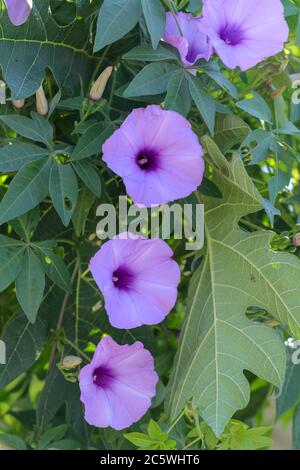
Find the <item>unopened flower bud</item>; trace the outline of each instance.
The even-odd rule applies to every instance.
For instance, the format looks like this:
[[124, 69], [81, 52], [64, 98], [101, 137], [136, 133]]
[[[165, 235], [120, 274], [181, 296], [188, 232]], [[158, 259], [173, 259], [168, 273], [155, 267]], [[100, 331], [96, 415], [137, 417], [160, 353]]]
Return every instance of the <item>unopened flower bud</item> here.
[[70, 355], [63, 358], [61, 365], [63, 369], [73, 369], [78, 366], [82, 363], [82, 359], [76, 356], [74, 356]]
[[108, 81], [112, 73], [113, 69], [113, 67], [109, 66], [103, 71], [95, 82], [90, 91], [90, 99], [94, 101], [97, 101], [101, 99], [105, 89]]
[[300, 233], [298, 233], [294, 235], [293, 240], [293, 245], [296, 247], [300, 247]]
[[12, 102], [13, 106], [17, 109], [19, 109], [23, 108], [24, 104], [25, 104], [25, 100], [13, 100]]
[[47, 100], [42, 86], [37, 90], [36, 95], [36, 108], [39, 115], [46, 116], [48, 113], [48, 102]]
[[0, 80], [0, 104], [5, 104], [6, 102], [6, 85], [4, 81]]

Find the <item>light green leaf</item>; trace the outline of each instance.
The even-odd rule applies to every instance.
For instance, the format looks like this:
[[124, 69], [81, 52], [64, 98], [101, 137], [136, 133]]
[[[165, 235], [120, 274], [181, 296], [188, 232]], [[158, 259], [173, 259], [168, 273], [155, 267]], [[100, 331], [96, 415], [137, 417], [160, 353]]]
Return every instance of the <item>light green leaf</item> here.
[[161, 440], [166, 440], [168, 437], [168, 435], [162, 432], [158, 424], [152, 419], [151, 419], [148, 425], [148, 427], [147, 429], [149, 437], [154, 441]]
[[156, 49], [158, 44], [162, 37], [165, 29], [166, 21], [166, 15], [165, 10], [162, 5], [160, 1], [156, 0], [141, 0], [143, 13], [146, 21], [147, 28], [150, 34], [153, 48]]
[[271, 123], [272, 121], [272, 115], [269, 107], [265, 100], [256, 92], [252, 92], [253, 97], [249, 99], [245, 99], [236, 103], [237, 107], [245, 111], [251, 115], [263, 121]]
[[124, 434], [125, 439], [126, 439], [130, 442], [136, 446], [140, 448], [147, 448], [153, 444], [153, 440], [147, 435], [142, 433], [136, 432], [131, 432], [133, 433], [128, 433]]
[[0, 204], [0, 225], [21, 215], [22, 215], [35, 207], [44, 199], [48, 192], [48, 185], [50, 169], [50, 162], [49, 158], [44, 158], [32, 162], [21, 168], [11, 183]]
[[299, 298], [300, 264], [298, 259], [290, 254], [273, 252], [269, 247], [273, 233], [260, 231], [249, 234], [238, 227], [239, 218], [262, 209], [262, 199], [246, 172], [240, 157], [235, 154], [229, 164], [224, 157], [224, 166], [214, 164], [222, 158], [215, 144], [207, 137], [203, 137], [203, 142], [215, 168], [213, 181], [224, 195], [222, 201], [212, 198], [200, 197], [206, 208], [206, 250], [204, 260], [192, 278], [189, 294], [188, 315], [168, 392], [168, 408], [173, 419], [179, 414], [189, 399], [193, 396], [193, 405], [212, 428], [216, 435], [220, 436], [226, 424], [236, 411], [245, 407], [249, 401], [250, 389], [243, 372], [247, 370], [278, 387], [282, 384], [285, 372], [286, 356], [283, 341], [270, 327], [249, 320], [245, 315], [247, 308], [253, 306], [263, 309], [279, 321], [283, 329], [298, 338], [300, 334], [300, 309]]
[[168, 84], [167, 95], [165, 101], [165, 108], [176, 111], [180, 113], [185, 117], [189, 113], [191, 105], [191, 98], [188, 81], [187, 81], [185, 73], [178, 71], [173, 74]]
[[108, 138], [113, 134], [114, 128], [111, 124], [104, 127], [102, 124], [96, 123], [87, 129], [87, 130], [80, 138], [77, 143], [71, 156], [72, 161], [78, 161], [92, 156], [101, 153], [102, 149], [102, 146]]
[[14, 27], [11, 23], [2, 2], [0, 21], [1, 25], [0, 36], [0, 64], [2, 68], [3, 78], [12, 92], [12, 99], [23, 99], [33, 95], [43, 82], [46, 68], [50, 68], [59, 86], [65, 94], [73, 95], [79, 90], [81, 85], [85, 88], [90, 80], [97, 63], [97, 59], [91, 55], [89, 43], [92, 17], [84, 18], [78, 17], [67, 26], [61, 27], [56, 23], [50, 9], [49, 0], [34, 0], [33, 9], [27, 22], [23, 26]]
[[125, 91], [123, 96], [128, 98], [133, 97], [149, 95], [154, 95], [162, 93], [166, 91], [168, 86], [169, 81], [172, 75], [176, 69], [172, 64], [166, 63], [155, 62], [147, 65], [142, 71], [138, 73]]
[[49, 155], [49, 151], [41, 147], [32, 144], [26, 143], [14, 142], [1, 148], [0, 149], [0, 171], [5, 172], [13, 172], [17, 171], [25, 165], [35, 160], [38, 160]]
[[212, 135], [214, 134], [216, 108], [214, 100], [209, 96], [205, 94], [202, 89], [202, 83], [199, 77], [195, 77], [188, 73], [189, 86], [191, 95], [201, 115], [209, 130]]
[[103, 4], [100, 10], [97, 23], [97, 30], [94, 47], [94, 52], [98, 51], [107, 45], [112, 43], [120, 39], [133, 29], [140, 17], [142, 12], [140, 0], [104, 0]]
[[214, 138], [219, 147], [221, 151], [225, 153], [233, 148], [238, 144], [242, 143], [250, 132], [249, 126], [240, 118], [232, 114], [227, 114], [225, 115], [218, 115], [216, 121], [216, 126]]
[[244, 423], [240, 422], [236, 420], [232, 420], [226, 429], [222, 437], [222, 441], [217, 447], [218, 450], [257, 450], [270, 447], [272, 442], [271, 438], [265, 434], [270, 434], [271, 428], [269, 427], [260, 427], [250, 428]]
[[31, 323], [34, 323], [36, 318], [37, 313], [42, 301], [45, 287], [45, 276], [40, 262], [38, 258], [30, 248], [28, 248], [25, 253], [22, 267], [16, 280], [16, 292], [17, 298], [24, 312]]
[[4, 115], [0, 116], [0, 120], [8, 127], [14, 130], [18, 134], [31, 140], [43, 143], [44, 144], [49, 147], [50, 146], [53, 134], [53, 130], [52, 127], [46, 119], [36, 113], [32, 113], [32, 119], [21, 115]]
[[84, 183], [98, 198], [101, 196], [101, 180], [100, 175], [94, 167], [90, 163], [86, 162], [77, 162], [73, 163], [73, 167], [79, 177]]
[[56, 163], [52, 167], [49, 184], [49, 190], [53, 203], [53, 204], [63, 223], [66, 227], [68, 226], [77, 203], [78, 195], [78, 188], [76, 176], [70, 164], [64, 165]]

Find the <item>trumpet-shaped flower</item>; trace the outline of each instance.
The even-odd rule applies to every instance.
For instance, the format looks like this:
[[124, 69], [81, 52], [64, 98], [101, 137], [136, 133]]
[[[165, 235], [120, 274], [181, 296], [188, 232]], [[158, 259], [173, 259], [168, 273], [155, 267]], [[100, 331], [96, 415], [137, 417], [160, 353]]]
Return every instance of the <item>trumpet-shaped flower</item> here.
[[208, 35], [216, 52], [227, 67], [232, 69], [238, 67], [244, 71], [252, 67], [266, 59], [282, 51], [289, 34], [288, 26], [285, 20], [283, 6], [280, 0], [204, 0], [203, 17], [200, 23], [200, 27], [203, 32]]
[[167, 243], [158, 239], [150, 239], [134, 236], [127, 232], [105, 243], [92, 259], [90, 263], [90, 269], [95, 281], [102, 292], [105, 300], [105, 307], [112, 325], [118, 328], [134, 328], [144, 325], [158, 324], [162, 321], [174, 306], [177, 298], [177, 288], [180, 278], [179, 266], [172, 258], [173, 253]]
[[111, 427], [117, 430], [125, 429], [139, 420], [151, 406], [151, 399], [155, 396], [158, 377], [154, 369], [154, 363], [152, 355], [144, 347], [142, 343], [136, 342], [131, 345], [119, 345], [107, 336], [102, 339], [96, 350], [92, 361], [81, 370], [79, 379], [81, 394], [81, 400], [84, 404], [86, 421], [90, 424], [100, 428]]
[[164, 110], [154, 104], [148, 107], [133, 110], [121, 126], [106, 142], [103, 146], [103, 159], [111, 169], [123, 179], [128, 194], [137, 205], [151, 206], [163, 204], [188, 196], [201, 184], [204, 171], [203, 151], [200, 143], [189, 122], [177, 112]]

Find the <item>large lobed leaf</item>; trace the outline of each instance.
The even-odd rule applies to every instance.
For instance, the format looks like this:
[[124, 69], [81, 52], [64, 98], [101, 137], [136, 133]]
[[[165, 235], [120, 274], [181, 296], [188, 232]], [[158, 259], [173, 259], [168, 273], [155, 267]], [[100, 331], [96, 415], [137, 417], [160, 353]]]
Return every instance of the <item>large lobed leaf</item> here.
[[80, 89], [80, 81], [85, 86], [91, 78], [96, 62], [95, 58], [90, 54], [89, 39], [89, 22], [82, 19], [76, 19], [69, 25], [62, 27], [57, 25], [49, 11], [49, 0], [34, 0], [33, 9], [26, 24], [16, 27], [10, 23], [2, 1], [0, 8], [0, 62], [4, 79], [10, 88], [14, 99], [22, 99], [34, 94], [41, 84], [44, 78], [46, 68], [51, 69], [59, 86], [68, 94], [74, 94], [75, 90]]
[[193, 397], [193, 404], [217, 435], [221, 435], [227, 422], [237, 410], [245, 407], [249, 401], [250, 389], [243, 371], [248, 370], [278, 387], [282, 384], [285, 371], [286, 355], [283, 343], [275, 331], [265, 325], [249, 320], [245, 314], [248, 307], [254, 306], [265, 310], [280, 322], [284, 330], [289, 331], [293, 336], [300, 337], [300, 262], [294, 255], [273, 252], [270, 248], [271, 232], [257, 232], [250, 234], [238, 228], [238, 222], [242, 216], [262, 209], [262, 199], [248, 176], [240, 159], [236, 154], [229, 163], [211, 139], [204, 137], [204, 142], [215, 171], [214, 181], [223, 195], [222, 201], [204, 196], [206, 232], [206, 251], [204, 260], [192, 279], [189, 295], [188, 316], [183, 333], [169, 388], [167, 407], [174, 420], [189, 399]]

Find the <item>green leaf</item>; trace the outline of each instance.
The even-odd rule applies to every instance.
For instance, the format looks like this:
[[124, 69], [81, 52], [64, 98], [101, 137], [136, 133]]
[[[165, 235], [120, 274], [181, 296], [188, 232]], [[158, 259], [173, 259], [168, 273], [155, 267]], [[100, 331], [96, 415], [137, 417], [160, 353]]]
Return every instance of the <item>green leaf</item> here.
[[37, 406], [37, 423], [39, 428], [43, 430], [56, 414], [63, 404], [71, 397], [73, 389], [78, 386], [67, 381], [57, 367], [55, 366], [48, 375], [43, 389], [40, 395]]
[[296, 450], [300, 450], [300, 405], [298, 405], [296, 409], [295, 414], [293, 420], [293, 448]]
[[277, 397], [276, 404], [276, 415], [277, 419], [284, 413], [296, 405], [300, 397], [300, 365], [293, 363], [292, 357], [295, 350], [288, 347], [287, 353], [288, 357], [287, 366], [284, 382], [281, 388]]
[[148, 31], [149, 31], [151, 38], [153, 49], [156, 49], [163, 35], [165, 29], [166, 21], [166, 15], [165, 10], [162, 5], [160, 1], [156, 0], [141, 0], [143, 13], [144, 15]]
[[218, 115], [216, 121], [216, 126], [214, 138], [219, 147], [221, 151], [225, 153], [233, 148], [238, 144], [242, 143], [248, 135], [250, 131], [249, 126], [240, 118], [232, 114], [225, 115]]
[[245, 99], [236, 103], [236, 105], [238, 108], [243, 110], [255, 117], [266, 122], [271, 123], [272, 121], [272, 115], [269, 107], [265, 100], [256, 92], [252, 92], [253, 97], [250, 99]]
[[202, 89], [202, 83], [199, 77], [195, 77], [188, 73], [189, 86], [190, 92], [193, 99], [201, 115], [209, 130], [212, 135], [214, 134], [216, 109], [214, 100], [209, 96], [204, 93]]
[[0, 171], [5, 172], [13, 172], [17, 171], [25, 165], [35, 160], [38, 160], [49, 155], [49, 151], [45, 149], [32, 144], [26, 143], [13, 142], [13, 143], [0, 148]]
[[49, 186], [49, 190], [53, 203], [53, 204], [63, 223], [66, 227], [69, 225], [72, 215], [76, 207], [78, 196], [78, 189], [77, 180], [71, 165], [67, 164], [66, 165], [55, 163], [52, 168], [50, 176]]
[[85, 227], [90, 210], [94, 203], [96, 198], [85, 185], [81, 190], [79, 194], [79, 198], [78, 203], [74, 212], [72, 216], [72, 220], [76, 236], [79, 237], [84, 234]]
[[140, 0], [104, 0], [103, 4], [100, 10], [97, 23], [97, 30], [94, 47], [94, 52], [98, 51], [107, 45], [112, 43], [120, 39], [133, 29], [139, 20], [142, 12]]
[[40, 142], [44, 144], [49, 147], [51, 143], [53, 135], [53, 128], [49, 123], [44, 117], [40, 116], [36, 113], [32, 113], [32, 119], [21, 115], [4, 115], [0, 116], [0, 120], [8, 127], [14, 130], [18, 134], [24, 137], [34, 141]]
[[222, 88], [232, 96], [233, 98], [237, 99], [238, 97], [238, 93], [237, 89], [231, 82], [222, 72], [219, 66], [215, 63], [211, 63], [209, 67], [204, 70], [207, 75], [213, 80]]
[[[33, 248], [37, 250], [38, 254], [41, 258], [46, 275], [52, 280], [52, 282], [62, 289], [67, 292], [71, 292], [71, 281], [69, 272], [65, 264], [60, 256], [53, 251], [53, 246], [49, 247], [49, 242], [45, 241], [46, 242], [38, 242], [34, 243]], [[55, 240], [54, 242], [55, 246], [56, 244]]]
[[35, 323], [36, 316], [42, 301], [45, 287], [45, 276], [40, 262], [38, 258], [31, 249], [28, 248], [25, 253], [22, 267], [16, 280], [16, 292], [17, 298], [24, 312], [31, 323]]
[[271, 438], [265, 435], [270, 434], [271, 428], [269, 427], [262, 427], [250, 428], [244, 423], [234, 420], [233, 419], [226, 429], [222, 437], [222, 442], [217, 447], [218, 450], [257, 450], [270, 447], [272, 442]]
[[136, 432], [131, 432], [133, 433], [128, 433], [124, 434], [125, 439], [126, 439], [130, 442], [136, 446], [140, 448], [147, 448], [153, 444], [153, 440], [147, 435], [142, 433]]
[[14, 230], [19, 236], [21, 238], [27, 241], [31, 239], [40, 221], [40, 211], [38, 205], [36, 208], [30, 211], [14, 220], [10, 222]]
[[78, 176], [83, 182], [86, 186], [88, 188], [99, 198], [101, 195], [101, 180], [100, 175], [96, 169], [88, 162], [76, 162], [72, 164]]
[[46, 196], [48, 192], [48, 185], [50, 169], [50, 162], [49, 158], [43, 158], [29, 163], [20, 169], [20, 170], [14, 178], [0, 203], [0, 225], [21, 215], [29, 211], [38, 205]]
[[11, 317], [5, 327], [2, 338], [6, 345], [6, 365], [0, 365], [0, 389], [2, 389], [20, 375], [26, 371], [35, 363], [38, 353], [47, 340], [47, 325], [43, 318], [39, 316], [34, 324], [30, 323], [22, 312], [16, 314]]
[[51, 428], [44, 433], [39, 441], [38, 450], [44, 450], [54, 441], [60, 441], [65, 435], [67, 431], [69, 425], [63, 424], [52, 428]]
[[165, 44], [166, 45], [159, 44], [155, 51], [150, 45], [146, 44], [142, 44], [137, 46], [125, 54], [123, 57], [126, 60], [140, 61], [151, 62], [159, 61], [172, 60], [177, 59], [176, 50]]
[[102, 146], [108, 138], [113, 134], [114, 128], [111, 124], [104, 127], [102, 124], [96, 123], [88, 128], [86, 132], [81, 136], [77, 143], [71, 156], [72, 161], [78, 161], [92, 156], [101, 153], [102, 149]]
[[141, 72], [138, 73], [125, 91], [123, 96], [127, 98], [132, 97], [138, 97], [148, 95], [154, 95], [162, 93], [166, 91], [168, 86], [169, 81], [172, 75], [176, 69], [172, 64], [166, 63], [157, 62], [149, 64], [143, 68]]
[[180, 113], [185, 117], [189, 113], [191, 105], [191, 99], [188, 82], [185, 73], [178, 71], [173, 74], [170, 79], [167, 90], [167, 95], [165, 101], [165, 108], [176, 111]]
[[148, 425], [148, 427], [147, 429], [149, 437], [154, 441], [160, 440], [164, 440], [168, 438], [168, 435], [162, 432], [158, 424], [152, 419], [151, 419]]
[[261, 162], [267, 158], [276, 144], [276, 137], [270, 132], [266, 131], [262, 129], [257, 129], [250, 132], [243, 142], [240, 148], [249, 147], [249, 152], [252, 157], [250, 164], [253, 165]]
[[10, 238], [0, 235], [0, 292], [6, 289], [11, 283], [15, 281], [20, 271], [22, 264], [23, 259], [24, 245], [21, 244]]
[[1, 13], [0, 48], [0, 62], [3, 73], [3, 78], [12, 92], [12, 99], [23, 99], [33, 95], [43, 82], [46, 68], [51, 70], [59, 87], [63, 90], [64, 94], [74, 95], [75, 92], [80, 90], [80, 84], [84, 90], [90, 80], [98, 60], [90, 52], [89, 39], [92, 16], [85, 18], [78, 16], [65, 27], [58, 26], [51, 12], [49, 0], [34, 0], [33, 5], [33, 10], [28, 20], [24, 25], [16, 27], [12, 25], [4, 8]]
[[215, 168], [213, 181], [219, 188], [223, 196], [222, 200], [200, 197], [205, 206], [206, 236], [206, 248], [204, 260], [194, 275], [190, 287], [187, 319], [168, 392], [168, 408], [173, 419], [180, 413], [189, 398], [193, 397], [193, 405], [212, 428], [216, 435], [220, 436], [229, 419], [237, 410], [245, 407], [249, 401], [250, 393], [249, 385], [244, 375], [245, 369], [280, 388], [285, 374], [286, 355], [283, 342], [270, 327], [249, 320], [244, 314], [249, 306], [254, 306], [269, 312], [293, 337], [299, 337], [300, 331], [299, 298], [300, 264], [298, 259], [291, 254], [274, 252], [269, 248], [273, 233], [262, 231], [247, 233], [238, 227], [239, 218], [262, 209], [262, 199], [248, 176], [238, 155], [234, 154], [229, 164], [223, 156], [224, 164], [215, 166], [221, 159], [221, 153], [211, 139], [204, 137], [203, 142]]

